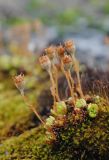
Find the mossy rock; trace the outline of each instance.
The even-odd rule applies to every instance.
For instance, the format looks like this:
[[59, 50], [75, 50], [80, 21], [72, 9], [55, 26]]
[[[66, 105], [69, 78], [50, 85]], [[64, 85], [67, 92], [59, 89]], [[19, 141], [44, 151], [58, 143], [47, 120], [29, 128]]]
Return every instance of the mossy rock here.
[[[27, 107], [22, 98], [20, 94], [17, 90], [13, 83], [11, 76], [8, 75], [7, 77], [0, 77], [0, 118], [0, 141], [6, 140], [9, 137], [13, 136], [17, 136], [29, 129], [36, 127], [40, 123], [39, 121], [32, 111]], [[39, 77], [40, 80], [36, 80], [35, 76], [31, 77], [30, 82], [27, 81], [26, 86], [28, 89], [26, 94], [29, 96], [29, 100], [33, 103], [34, 101], [35, 106], [38, 106], [38, 102], [36, 100], [42, 91], [44, 89], [49, 86], [47, 81], [46, 86], [45, 88], [45, 84], [46, 83], [42, 83], [42, 85], [40, 85], [40, 81], [44, 81], [46, 77], [44, 74], [40, 76]], [[44, 107], [37, 108], [37, 109], [40, 114], [44, 109]], [[41, 73], [41, 69], [40, 71], [39, 68], [36, 68], [36, 72], [37, 74]], [[7, 80], [8, 78], [8, 82]], [[33, 87], [34, 86], [36, 87]]]
[[100, 112], [100, 113], [96, 118], [92, 119], [89, 117], [83, 122], [76, 125], [66, 125], [62, 128], [61, 128], [54, 130], [57, 134], [57, 141], [47, 145], [45, 131], [43, 127], [44, 126], [41, 126], [36, 129], [32, 129], [17, 137], [13, 137], [3, 142], [0, 146], [0, 160], [30, 160], [28, 159], [35, 160], [82, 160], [97, 160], [95, 159], [101, 160], [105, 160], [109, 159], [109, 112]]
[[35, 127], [35, 125], [34, 120], [32, 123], [32, 118], [33, 114], [29, 109], [24, 103], [20, 95], [19, 95], [14, 91], [10, 90], [12, 91], [7, 91], [2, 93], [0, 96], [1, 101], [0, 108], [0, 140], [6, 139], [7, 138], [13, 135], [18, 135], [23, 132], [29, 128]]

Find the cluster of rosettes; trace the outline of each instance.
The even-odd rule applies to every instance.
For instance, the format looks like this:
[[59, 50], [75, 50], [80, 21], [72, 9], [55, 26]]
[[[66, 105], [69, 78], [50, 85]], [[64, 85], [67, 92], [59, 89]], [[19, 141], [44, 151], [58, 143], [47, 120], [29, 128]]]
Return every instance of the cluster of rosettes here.
[[[51, 108], [51, 114], [46, 120], [45, 127], [47, 131], [46, 130], [47, 137], [47, 141], [49, 142], [55, 140], [56, 140], [56, 136], [54, 132], [53, 133], [53, 128], [60, 127], [64, 127], [66, 125], [68, 118], [69, 117], [67, 117], [69, 113], [68, 109], [70, 104], [71, 104], [70, 101], [70, 97], [65, 103], [64, 101], [56, 102], [55, 108], [54, 106], [52, 110]], [[83, 117], [84, 118], [85, 118], [84, 116], [84, 110], [87, 114], [85, 116], [87, 115], [91, 118], [95, 118], [98, 115], [99, 107], [98, 108], [100, 101], [100, 97], [98, 96], [96, 96], [91, 100], [90, 104], [87, 100], [80, 98], [82, 99], [77, 99], [76, 102], [75, 107], [71, 106], [69, 107], [72, 108], [72, 119], [73, 119], [76, 121], [72, 123], [75, 124], [77, 124], [77, 122], [81, 122], [81, 120], [84, 121]]]
[[[84, 95], [82, 90], [79, 72], [79, 64], [75, 56], [75, 46], [73, 41], [66, 41], [63, 45], [57, 46], [50, 46], [49, 48], [45, 49], [45, 55], [41, 56], [39, 59], [39, 61], [43, 69], [47, 70], [48, 73], [50, 77], [51, 83], [51, 92], [54, 99], [54, 102], [53, 107], [51, 110], [51, 115], [47, 118], [45, 123], [45, 127], [47, 130], [47, 132], [46, 132], [48, 140], [54, 140], [57, 138], [56, 137], [52, 129], [53, 129], [54, 126], [63, 127], [66, 122], [67, 117], [68, 113], [68, 105], [69, 107], [69, 104], [72, 109], [72, 116], [73, 114], [74, 113], [81, 112], [81, 110], [85, 109], [85, 110], [91, 118], [95, 118], [97, 116], [99, 108], [98, 107], [98, 102], [95, 101], [99, 101], [99, 96], [95, 97], [95, 100], [94, 100], [89, 103], [87, 103], [87, 96]], [[70, 97], [66, 97], [68, 98], [65, 100], [61, 100], [59, 95], [58, 88], [58, 83], [59, 73], [62, 72], [66, 78], [70, 92]], [[76, 75], [77, 80], [76, 85], [73, 78], [71, 74], [72, 68]]]

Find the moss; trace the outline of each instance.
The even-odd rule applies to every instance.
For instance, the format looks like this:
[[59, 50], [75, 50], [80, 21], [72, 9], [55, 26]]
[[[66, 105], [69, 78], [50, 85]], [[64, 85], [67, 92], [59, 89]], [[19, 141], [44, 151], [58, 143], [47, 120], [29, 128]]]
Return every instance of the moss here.
[[[12, 138], [1, 145], [0, 152], [0, 159], [28, 159], [32, 158], [30, 159], [35, 159], [36, 156], [37, 158], [37, 156], [41, 158], [45, 154], [46, 157], [46, 154], [44, 153], [43, 152], [44, 149], [47, 153], [47, 148], [44, 146], [46, 146], [45, 141], [44, 131], [40, 126], [38, 129], [34, 129], [30, 131], [26, 132], [22, 135], [17, 138]], [[40, 155], [38, 155], [38, 152], [43, 153]], [[43, 147], [43, 150], [42, 149]]]
[[[39, 124], [39, 121], [32, 111], [27, 107], [23, 101], [21, 96], [13, 90], [7, 90], [6, 92], [2, 91], [2, 94], [0, 96], [1, 103], [0, 104], [0, 141], [6, 139], [11, 136], [16, 135], [16, 136], [24, 132], [24, 131], [34, 127]], [[29, 96], [30, 101], [34, 101], [36, 106], [37, 106], [37, 102], [35, 102], [36, 97], [38, 96], [41, 91], [41, 88], [39, 88], [37, 94], [35, 88], [33, 91], [33, 95]], [[38, 111], [41, 112], [43, 111], [43, 108], [38, 108]]]
[[[16, 135], [21, 133], [25, 130], [28, 129], [29, 126], [35, 126], [35, 124], [33, 125], [33, 123], [31, 121], [32, 114], [30, 110], [26, 107], [20, 96], [21, 95], [17, 96], [15, 91], [7, 91], [3, 93], [0, 96], [1, 101], [0, 108], [0, 140], [5, 139], [9, 136], [14, 135], [12, 134]], [[13, 98], [14, 95], [14, 100]]]
[[[109, 158], [109, 112], [103, 111], [102, 108], [99, 114], [96, 118], [92, 119], [88, 117], [81, 123], [74, 125], [73, 122], [67, 122], [65, 126], [60, 128], [55, 128], [54, 126], [54, 131], [57, 137], [57, 141], [47, 145], [46, 140], [45, 131], [42, 125], [36, 129], [33, 129], [24, 133], [20, 136], [11, 138], [3, 142], [0, 146], [0, 159], [3, 160], [22, 160], [20, 159], [27, 160], [31, 159], [34, 160], [50, 160], [70, 160], [74, 159], [75, 160], [79, 159], [90, 160], [97, 160], [95, 159], [105, 160]], [[69, 118], [71, 121], [71, 116], [69, 113]]]
[[[1, 87], [1, 93], [0, 98], [1, 102], [0, 109], [0, 138], [1, 142], [0, 147], [0, 159], [3, 160], [22, 160], [20, 159], [27, 160], [31, 159], [34, 160], [75, 160], [82, 160], [80, 159], [89, 160], [94, 160], [98, 159], [103, 160], [109, 159], [109, 110], [108, 103], [106, 103], [104, 99], [100, 99], [97, 103], [99, 107], [99, 112], [95, 118], [91, 118], [87, 115], [86, 108], [81, 108], [80, 114], [83, 110], [83, 114], [77, 115], [77, 123], [74, 123], [73, 110], [70, 105], [66, 103], [68, 111], [67, 113], [65, 125], [57, 126], [53, 125], [53, 132], [56, 136], [56, 141], [49, 141], [50, 144], [47, 144], [46, 139], [47, 138], [43, 126], [38, 127], [35, 129], [30, 129], [35, 127], [36, 123], [33, 119], [32, 120], [33, 116], [30, 110], [26, 107], [22, 100], [20, 95], [18, 96], [15, 91], [11, 84], [9, 88], [3, 87]], [[33, 94], [30, 96], [30, 100], [35, 100], [46, 85], [47, 88], [48, 83], [43, 83], [47, 77], [42, 74], [41, 73], [39, 79], [36, 84], [36, 88], [33, 89], [30, 84], [31, 88]], [[27, 94], [31, 92], [28, 90]], [[38, 70], [38, 74], [41, 72]], [[33, 96], [35, 92], [35, 98]], [[82, 120], [82, 115], [84, 116]], [[37, 89], [37, 92], [34, 91]], [[41, 105], [39, 109], [40, 111]], [[84, 115], [83, 115], [85, 113], [85, 117]]]
[[[27, 107], [23, 101], [21, 96], [17, 91], [12, 81], [11, 76], [10, 74], [4, 74], [0, 76], [0, 141], [6, 140], [9, 137], [13, 136], [17, 136], [24, 132], [25, 131], [34, 127], [38, 125], [39, 123], [39, 121], [32, 111]], [[37, 107], [38, 103], [36, 100], [37, 98], [45, 87], [45, 83], [41, 84], [43, 85], [38, 85], [40, 84], [39, 80], [42, 81], [46, 78], [46, 75], [44, 74], [38, 77], [40, 78], [36, 82], [36, 80], [35, 76], [40, 73], [41, 73], [41, 70], [38, 68], [36, 68], [34, 75], [36, 75], [31, 78], [30, 82], [27, 82], [26, 85], [28, 89], [26, 94], [28, 95], [31, 102], [35, 102], [34, 103]], [[43, 112], [44, 108], [41, 107], [37, 109], [39, 112]], [[8, 82], [7, 80], [8, 78]], [[47, 84], [46, 86], [48, 86]], [[31, 93], [32, 91], [32, 95]]]

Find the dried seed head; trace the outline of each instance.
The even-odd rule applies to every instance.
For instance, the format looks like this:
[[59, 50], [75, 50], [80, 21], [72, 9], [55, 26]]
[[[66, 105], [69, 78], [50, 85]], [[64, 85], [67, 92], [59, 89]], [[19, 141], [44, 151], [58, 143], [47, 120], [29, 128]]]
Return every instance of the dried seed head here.
[[46, 47], [45, 51], [48, 56], [50, 59], [52, 64], [57, 65], [59, 64], [59, 58], [56, 51], [56, 47], [55, 46], [51, 46], [47, 48]]
[[15, 85], [22, 94], [24, 93], [24, 74], [20, 74], [20, 75], [14, 77], [13, 80]]
[[72, 65], [72, 59], [70, 55], [64, 55], [63, 60], [63, 62], [65, 70], [71, 69]]
[[49, 58], [46, 54], [45, 56], [41, 56], [39, 59], [39, 61], [43, 69], [46, 69], [47, 71], [51, 69], [51, 63]]
[[64, 43], [65, 47], [65, 48], [67, 51], [68, 52], [71, 54], [74, 54], [75, 52], [75, 45], [73, 41], [71, 40], [69, 40]]
[[59, 56], [59, 57], [63, 57], [65, 52], [65, 48], [61, 45], [57, 47], [57, 52]]
[[51, 46], [47, 48], [46, 47], [45, 51], [48, 56], [51, 60], [55, 57], [56, 48], [53, 46]]

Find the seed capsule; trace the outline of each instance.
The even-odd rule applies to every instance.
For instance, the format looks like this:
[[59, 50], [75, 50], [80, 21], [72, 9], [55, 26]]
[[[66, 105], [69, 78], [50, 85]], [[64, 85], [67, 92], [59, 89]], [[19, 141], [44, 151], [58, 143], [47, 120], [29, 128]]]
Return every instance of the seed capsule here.
[[39, 61], [43, 69], [50, 70], [51, 68], [51, 64], [50, 60], [47, 55], [41, 57], [40, 56]]
[[65, 48], [61, 45], [57, 47], [57, 52], [59, 57], [63, 57], [65, 52]]
[[76, 49], [75, 50], [75, 45], [73, 41], [71, 40], [69, 40], [64, 43], [65, 47], [65, 49], [66, 49], [68, 53], [73, 54], [74, 54]]
[[20, 75], [14, 77], [13, 80], [15, 84], [15, 85], [21, 93], [22, 94], [24, 94], [24, 74], [20, 74]]
[[71, 56], [67, 55], [64, 55], [63, 60], [63, 62], [65, 70], [67, 70], [71, 69], [72, 65], [72, 60]]
[[50, 59], [51, 61], [55, 56], [55, 54], [56, 50], [54, 46], [51, 46], [47, 48], [46, 47], [45, 52]]

